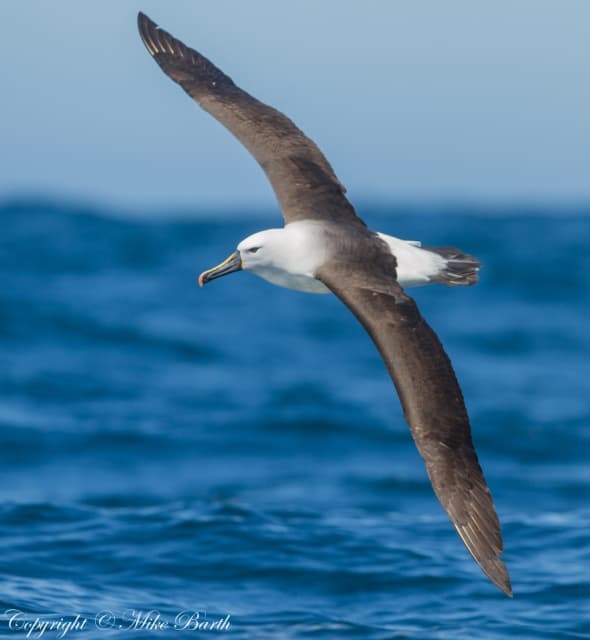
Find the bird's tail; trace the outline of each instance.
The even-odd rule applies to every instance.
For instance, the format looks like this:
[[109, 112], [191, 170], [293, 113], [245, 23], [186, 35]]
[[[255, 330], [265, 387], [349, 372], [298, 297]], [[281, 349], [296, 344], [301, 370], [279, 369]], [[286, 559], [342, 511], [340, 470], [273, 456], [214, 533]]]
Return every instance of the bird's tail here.
[[422, 247], [423, 249], [441, 256], [446, 262], [446, 266], [434, 276], [430, 276], [430, 281], [451, 286], [463, 286], [475, 284], [478, 280], [478, 271], [481, 264], [476, 258], [457, 249], [452, 247]]

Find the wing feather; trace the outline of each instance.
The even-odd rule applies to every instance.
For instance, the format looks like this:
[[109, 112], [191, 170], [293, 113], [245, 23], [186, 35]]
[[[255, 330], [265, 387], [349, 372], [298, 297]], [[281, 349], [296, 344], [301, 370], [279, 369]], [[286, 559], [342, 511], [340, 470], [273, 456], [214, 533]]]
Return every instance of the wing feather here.
[[160, 28], [141, 12], [138, 16], [139, 32], [148, 51], [167, 75], [176, 82], [206, 111], [221, 123], [249, 150], [265, 172], [275, 193], [287, 223], [303, 219], [344, 220], [363, 226], [345, 195], [345, 189], [336, 176], [330, 164], [315, 143], [303, 134], [293, 122], [279, 111], [259, 101], [238, 87], [230, 78], [203, 56]]
[[470, 424], [462, 394], [449, 358], [435, 333], [422, 317], [413, 299], [408, 297], [392, 276], [395, 272], [395, 259], [385, 250], [376, 263], [374, 252], [371, 260], [362, 260], [369, 252], [365, 246], [355, 250], [356, 257], [347, 255], [345, 260], [334, 259], [323, 266], [316, 276], [341, 299], [363, 325], [374, 341], [388, 369], [399, 395], [403, 410], [418, 449], [424, 460], [433, 489], [460, 537], [472, 556], [492, 582], [508, 595], [512, 595], [509, 575], [500, 555], [503, 549], [500, 526], [490, 491], [483, 475], [472, 440]]

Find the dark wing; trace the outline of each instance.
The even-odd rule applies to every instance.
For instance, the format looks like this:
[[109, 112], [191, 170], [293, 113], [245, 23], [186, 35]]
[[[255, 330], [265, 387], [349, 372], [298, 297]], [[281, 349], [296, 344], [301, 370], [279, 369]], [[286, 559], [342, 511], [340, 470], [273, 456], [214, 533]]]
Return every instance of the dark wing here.
[[347, 219], [363, 225], [345, 196], [345, 189], [336, 176], [332, 168], [315, 143], [304, 135], [291, 120], [275, 109], [262, 103], [235, 85], [232, 80], [203, 56], [160, 28], [143, 14], [139, 12], [138, 19], [139, 32], [147, 49], [165, 73], [182, 87], [197, 103], [230, 131], [250, 152], [264, 170], [273, 188], [287, 223], [302, 219], [341, 220]]
[[345, 261], [331, 260], [315, 275], [338, 296], [363, 325], [374, 341], [388, 369], [398, 393], [416, 445], [425, 462], [430, 481], [437, 496], [470, 553], [493, 583], [508, 595], [512, 595], [508, 572], [500, 556], [503, 546], [499, 522], [490, 492], [483, 475], [472, 441], [470, 425], [462, 394], [450, 361], [435, 333], [422, 317], [413, 299], [407, 296], [391, 275], [395, 268], [395, 258], [384, 251], [379, 258], [374, 247], [368, 260], [356, 250]]

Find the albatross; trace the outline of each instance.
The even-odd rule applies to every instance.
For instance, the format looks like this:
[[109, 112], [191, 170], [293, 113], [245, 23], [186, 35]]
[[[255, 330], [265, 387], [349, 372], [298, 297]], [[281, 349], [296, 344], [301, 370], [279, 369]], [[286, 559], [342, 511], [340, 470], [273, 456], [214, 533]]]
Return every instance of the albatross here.
[[480, 264], [474, 257], [452, 247], [422, 247], [419, 242], [406, 241], [368, 229], [345, 195], [346, 191], [318, 146], [282, 113], [246, 93], [209, 60], [155, 24], [143, 12], [138, 14], [138, 28], [145, 47], [164, 72], [245, 146], [261, 166], [271, 184], [283, 214], [285, 227], [260, 231], [241, 241], [229, 258], [198, 276], [200, 285], [239, 270], [249, 271], [274, 284], [307, 293], [334, 293], [363, 325], [380, 353], [395, 386], [415, 444], [424, 461], [433, 490], [468, 551], [490, 580], [507, 595], [512, 596], [509, 574], [501, 556], [503, 544], [499, 520], [473, 444], [470, 423], [463, 396], [450, 361], [438, 337], [422, 317], [414, 300], [404, 290], [409, 287], [439, 283], [452, 287], [476, 283]]

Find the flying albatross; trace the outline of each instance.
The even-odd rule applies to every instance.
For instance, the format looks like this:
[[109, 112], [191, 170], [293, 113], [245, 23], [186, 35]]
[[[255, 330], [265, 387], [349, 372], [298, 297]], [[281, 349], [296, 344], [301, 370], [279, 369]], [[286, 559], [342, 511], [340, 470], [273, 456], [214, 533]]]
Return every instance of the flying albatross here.
[[249, 95], [201, 54], [185, 45], [140, 13], [138, 17], [139, 32], [147, 50], [166, 74], [179, 84], [201, 107], [221, 123], [249, 150], [267, 175], [283, 213], [285, 227], [262, 231], [242, 240], [227, 260], [199, 275], [199, 285], [238, 270], [247, 270], [277, 285], [311, 293], [334, 293], [360, 321], [379, 350], [396, 388], [414, 440], [424, 462], [435, 493], [467, 549], [491, 581], [507, 595], [512, 595], [509, 575], [501, 557], [503, 545], [499, 521], [473, 445], [468, 414], [452, 365], [436, 334], [423, 319], [413, 299], [406, 294], [403, 288], [428, 284], [469, 285], [477, 281], [478, 260], [452, 247], [428, 248], [369, 230], [345, 196], [345, 189], [319, 148], [287, 116]]

